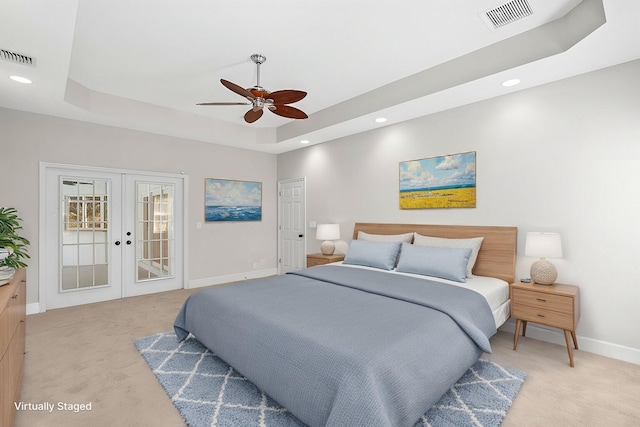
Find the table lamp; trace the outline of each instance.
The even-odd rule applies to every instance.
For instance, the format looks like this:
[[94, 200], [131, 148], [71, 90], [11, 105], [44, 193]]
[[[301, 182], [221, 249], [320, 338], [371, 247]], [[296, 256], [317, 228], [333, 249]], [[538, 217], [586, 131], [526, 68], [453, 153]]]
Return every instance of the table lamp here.
[[340, 237], [340, 233], [339, 224], [317, 224], [316, 240], [323, 240], [323, 243], [321, 245], [321, 253], [324, 255], [332, 255], [335, 250], [335, 243], [331, 240], [338, 240]]
[[561, 238], [559, 233], [535, 232], [527, 232], [525, 248], [525, 256], [536, 257], [541, 258], [531, 265], [530, 275], [533, 282], [538, 284], [549, 285], [553, 284], [557, 277], [557, 268], [549, 261], [545, 258], [562, 258], [562, 253]]

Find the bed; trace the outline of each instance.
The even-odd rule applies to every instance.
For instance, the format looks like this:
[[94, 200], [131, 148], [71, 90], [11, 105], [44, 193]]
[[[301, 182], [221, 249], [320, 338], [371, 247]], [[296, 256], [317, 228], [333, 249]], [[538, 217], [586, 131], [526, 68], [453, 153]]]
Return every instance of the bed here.
[[[508, 315], [508, 284], [513, 280], [516, 248], [516, 227], [502, 227], [355, 223], [353, 242], [343, 263], [313, 267], [283, 275], [210, 288], [191, 295], [178, 313], [174, 326], [178, 339], [184, 339], [190, 333], [303, 422], [311, 426], [411, 426], [486, 352], [491, 352], [489, 339]], [[467, 263], [472, 251], [467, 248], [444, 248], [436, 250], [431, 240], [418, 244], [422, 238], [442, 239], [446, 243], [482, 238], [473, 265]], [[452, 261], [455, 280], [425, 277], [423, 267], [429, 263], [416, 264], [426, 254], [436, 261], [435, 270]], [[506, 298], [492, 302], [475, 288], [483, 288], [495, 279], [506, 287]], [[365, 264], [382, 257], [388, 269]], [[396, 242], [399, 235], [411, 236], [411, 242]]]

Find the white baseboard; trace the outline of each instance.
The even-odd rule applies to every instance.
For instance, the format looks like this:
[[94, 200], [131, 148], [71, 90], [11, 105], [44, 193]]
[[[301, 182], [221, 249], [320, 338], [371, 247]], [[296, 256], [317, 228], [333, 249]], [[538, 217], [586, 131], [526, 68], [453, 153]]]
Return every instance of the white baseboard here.
[[28, 315], [40, 313], [40, 306], [39, 302], [35, 302], [37, 303], [32, 303], [26, 304], [26, 315]]
[[229, 275], [212, 277], [200, 279], [189, 280], [187, 288], [190, 289], [222, 284], [250, 279], [272, 276], [278, 274], [277, 268], [270, 268], [272, 269], [257, 270], [241, 273]]
[[[637, 349], [599, 340], [577, 335], [577, 339], [580, 351], [585, 351], [611, 358], [631, 363], [640, 365], [640, 349]], [[526, 335], [531, 338], [564, 346], [566, 346], [564, 335], [559, 329], [549, 329], [536, 324], [528, 323]], [[499, 329], [506, 332], [515, 333], [515, 320], [511, 319]]]

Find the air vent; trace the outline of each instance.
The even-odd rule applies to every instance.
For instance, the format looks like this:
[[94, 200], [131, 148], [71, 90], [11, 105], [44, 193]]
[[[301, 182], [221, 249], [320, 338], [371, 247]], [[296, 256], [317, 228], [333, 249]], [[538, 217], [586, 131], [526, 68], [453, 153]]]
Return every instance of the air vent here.
[[492, 24], [494, 29], [496, 29], [531, 15], [533, 12], [527, 0], [513, 0], [488, 11], [484, 14], [486, 18]]
[[35, 59], [29, 56], [7, 50], [3, 49], [0, 49], [0, 59], [11, 62], [33, 67], [35, 67]]

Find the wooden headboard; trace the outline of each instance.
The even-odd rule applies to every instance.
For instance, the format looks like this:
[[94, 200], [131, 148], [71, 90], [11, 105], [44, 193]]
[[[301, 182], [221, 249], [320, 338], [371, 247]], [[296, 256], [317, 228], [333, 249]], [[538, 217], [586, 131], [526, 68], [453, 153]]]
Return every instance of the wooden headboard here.
[[416, 232], [421, 235], [446, 238], [465, 238], [484, 237], [473, 272], [475, 275], [494, 277], [504, 280], [510, 283], [514, 282], [517, 239], [517, 227], [497, 226], [473, 226], [451, 225], [405, 224], [361, 223], [356, 223], [354, 228], [353, 239], [357, 239], [359, 230], [371, 234], [401, 234], [411, 232]]

